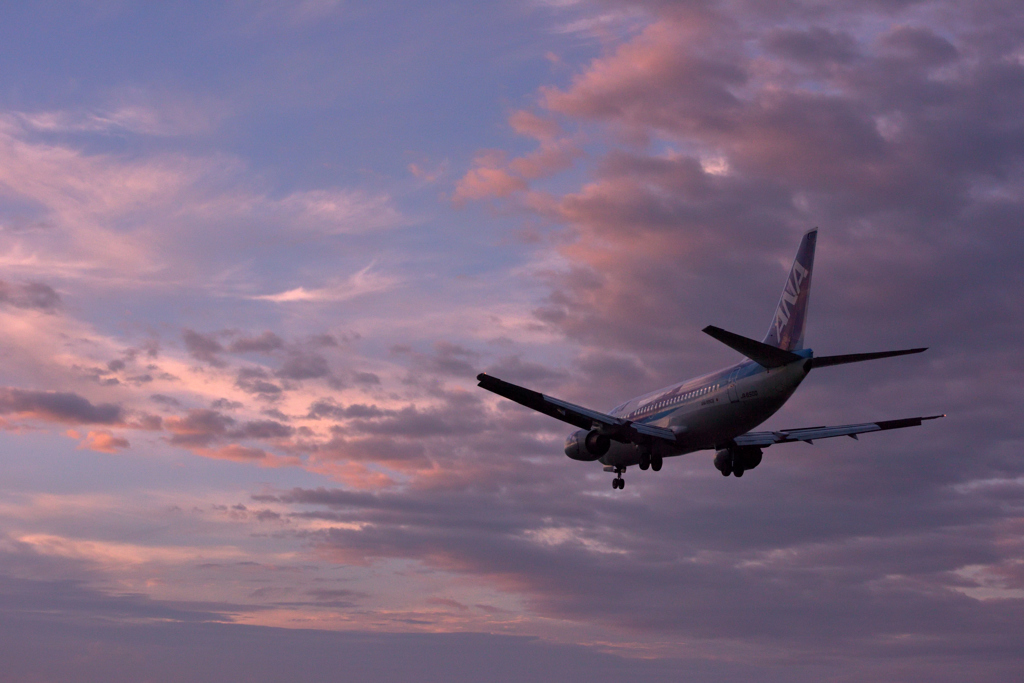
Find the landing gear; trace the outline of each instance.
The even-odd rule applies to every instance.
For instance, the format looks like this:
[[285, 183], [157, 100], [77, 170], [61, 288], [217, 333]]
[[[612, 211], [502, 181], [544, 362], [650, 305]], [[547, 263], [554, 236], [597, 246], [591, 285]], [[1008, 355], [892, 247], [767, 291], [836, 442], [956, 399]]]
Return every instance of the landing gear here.
[[614, 470], [616, 475], [612, 482], [613, 489], [623, 489], [625, 484], [622, 474], [624, 473], [625, 469], [624, 467], [618, 467]]
[[654, 471], [660, 471], [663, 463], [663, 459], [661, 455], [655, 454], [643, 449], [639, 456], [639, 465], [640, 469], [645, 471], [651, 469]]
[[721, 448], [717, 451], [714, 461], [714, 466], [725, 476], [733, 475], [740, 478], [748, 470], [753, 469], [759, 465], [762, 459], [762, 451], [759, 447], [739, 446], [730, 446], [732, 447]]

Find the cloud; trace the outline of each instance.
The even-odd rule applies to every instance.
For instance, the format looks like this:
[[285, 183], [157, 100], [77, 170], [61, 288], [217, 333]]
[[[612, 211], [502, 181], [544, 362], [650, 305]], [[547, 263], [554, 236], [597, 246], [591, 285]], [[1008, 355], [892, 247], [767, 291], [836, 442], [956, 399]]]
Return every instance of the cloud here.
[[231, 431], [228, 435], [233, 438], [264, 439], [278, 439], [290, 437], [294, 432], [294, 428], [273, 420], [259, 420], [246, 422], [238, 429]]
[[[28, 112], [19, 112], [14, 115], [20, 124], [32, 132], [64, 134], [98, 134], [111, 135], [128, 133], [149, 136], [171, 136], [195, 134], [208, 132], [223, 116], [222, 107], [207, 102], [203, 105], [180, 96], [155, 98], [151, 95], [137, 91], [122, 91], [116, 98], [120, 101], [110, 108], [88, 111], [73, 111], [59, 110]], [[154, 99], [160, 100], [158, 104], [151, 104], [144, 101]]]
[[[76, 120], [94, 120], [82, 113], [27, 117], [0, 112], [0, 183], [11, 204], [0, 221], [0, 266], [28, 281], [62, 281], [73, 281], [76, 296], [84, 294], [83, 285], [102, 288], [108, 294], [126, 286], [151, 293], [161, 288], [198, 285], [227, 297], [244, 297], [286, 279], [259, 277], [244, 265], [258, 261], [263, 244], [284, 234], [304, 235], [301, 250], [317, 254], [340, 246], [328, 236], [366, 234], [390, 229], [407, 223], [388, 195], [349, 188], [293, 189], [275, 193], [256, 183], [244, 161], [231, 155], [149, 150], [133, 156], [107, 152], [112, 143], [76, 137]], [[179, 119], [193, 120], [185, 106]], [[377, 289], [390, 283], [378, 276]], [[336, 272], [333, 263], [324, 278]], [[125, 128], [111, 129], [120, 136]], [[169, 103], [161, 111], [174, 109]]]
[[705, 56], [694, 47], [694, 30], [684, 23], [665, 20], [651, 24], [636, 38], [618, 47], [613, 54], [596, 59], [583, 73], [574, 77], [572, 85], [565, 91], [546, 87], [542, 92], [544, 105], [552, 111], [578, 118], [611, 119], [625, 126], [632, 134], [647, 137], [648, 128], [676, 130], [683, 133], [709, 128], [727, 132], [729, 120], [722, 115], [731, 115], [741, 103], [732, 90], [741, 88], [747, 82], [747, 75], [741, 65], [726, 57]]
[[455, 206], [460, 207], [471, 201], [505, 197], [528, 190], [530, 181], [547, 177], [571, 167], [575, 161], [586, 155], [573, 138], [554, 138], [559, 129], [553, 121], [543, 119], [525, 111], [517, 111], [510, 116], [510, 123], [516, 132], [537, 138], [541, 145], [534, 151], [509, 160], [504, 152], [497, 150], [483, 150], [474, 157], [473, 166], [457, 183], [452, 199]]
[[478, 154], [474, 161], [474, 166], [458, 181], [452, 200], [457, 206], [471, 200], [477, 200], [493, 197], [504, 197], [527, 188], [525, 180], [510, 173], [502, 167], [506, 162], [505, 153], [495, 150], [489, 150]]
[[335, 190], [312, 190], [295, 192], [277, 201], [260, 200], [261, 206], [254, 206], [285, 216], [293, 216], [297, 225], [328, 234], [362, 234], [384, 230], [403, 224], [405, 220], [386, 195], [370, 195], [358, 190], [339, 189]]
[[230, 444], [221, 447], [211, 448], [200, 446], [193, 449], [196, 454], [205, 457], [218, 460], [223, 460], [258, 465], [262, 467], [279, 467], [300, 465], [300, 461], [296, 458], [283, 458], [272, 454], [261, 448], [244, 446], [239, 444]]
[[244, 337], [233, 340], [227, 349], [233, 353], [269, 353], [284, 347], [284, 340], [274, 333], [268, 330], [257, 337]]
[[[898, 414], [911, 404], [959, 406], [983, 386], [999, 395], [987, 402], [993, 423], [943, 427], [869, 444], [828, 444], [828, 451], [769, 450], [756, 489], [721, 488], [702, 453], [673, 460], [674, 482], [638, 478], [643, 492], [605, 506], [596, 474], [577, 490], [557, 464], [544, 461], [543, 481], [518, 484], [517, 472], [488, 474], [521, 497], [522, 507], [483, 513], [497, 498], [475, 501], [479, 478], [453, 483], [443, 504], [426, 492], [443, 480], [422, 477], [423, 496], [376, 494], [372, 502], [320, 500], [338, 523], [361, 521], [323, 534], [324, 549], [340, 563], [372, 563], [401, 558], [486, 581], [522, 596], [544, 615], [685, 641], [740, 642], [752, 652], [861, 651], [858, 662], [896, 654], [907, 667], [935, 675], [947, 647], [982, 672], [990, 663], [966, 652], [997, 635], [1021, 608], [1016, 575], [997, 568], [1020, 550], [1000, 549], [1008, 513], [995, 498], [959, 496], [948, 487], [977, 478], [1017, 479], [1020, 468], [1001, 456], [1020, 446], [1020, 431], [1004, 410], [1021, 399], [1002, 395], [1003, 380], [951, 368], [966, 358], [988, 365], [1019, 354], [1018, 307], [1005, 297], [1020, 288], [1019, 266], [996, 255], [1021, 246], [1012, 221], [1023, 216], [1024, 127], [1010, 112], [1024, 97], [1012, 28], [991, 20], [1004, 10], [933, 15], [936, 3], [886, 9], [848, 5], [821, 13], [746, 5], [751, 14], [723, 5], [691, 12], [647, 2], [654, 19], [646, 29], [585, 64], [566, 86], [540, 88], [540, 102], [568, 132], [583, 127], [608, 147], [595, 150], [585, 181], [523, 201], [509, 190], [501, 207], [558, 226], [528, 271], [547, 287], [547, 301], [535, 306], [535, 320], [566, 339], [572, 349], [572, 373], [534, 377], [549, 393], [597, 407], [734, 360], [698, 333], [703, 324], [729, 319], [753, 336], [763, 332], [800, 232], [821, 224], [816, 280], [815, 349], [896, 347], [912, 337], [934, 344], [929, 365], [867, 366], [854, 373], [812, 375], [776, 419], [777, 425], [830, 423], [855, 413]], [[497, 403], [485, 427], [512, 438], [512, 420], [540, 441], [545, 432], [518, 408]], [[508, 157], [496, 152], [469, 168], [508, 169]], [[516, 367], [491, 348], [480, 357], [484, 367]], [[677, 534], [653, 520], [671, 508], [673, 520], [688, 519]], [[892, 643], [892, 632], [914, 634], [915, 648]], [[1002, 640], [1003, 663], [1019, 659], [1015, 644]], [[460, 505], [479, 511], [465, 528]], [[401, 508], [402, 526], [382, 521]], [[577, 592], [572, 578], [586, 575], [588, 584]], [[633, 519], [650, 520], [639, 533]]]
[[282, 393], [283, 389], [279, 386], [269, 381], [270, 375], [266, 370], [260, 367], [244, 367], [239, 369], [237, 373], [236, 386], [249, 393], [260, 395], [263, 398], [272, 398]]
[[331, 398], [324, 398], [316, 401], [310, 405], [307, 417], [312, 420], [327, 417], [338, 419], [353, 418], [375, 418], [394, 414], [394, 411], [387, 411], [379, 408], [375, 405], [354, 404], [343, 407]]
[[223, 367], [227, 364], [217, 355], [225, 350], [213, 335], [204, 335], [187, 328], [181, 333], [189, 354], [194, 358], [207, 363], [215, 367]]
[[110, 403], [94, 404], [77, 394], [66, 392], [25, 390], [3, 386], [0, 390], [0, 414], [11, 415], [44, 421], [71, 424], [121, 424], [124, 420], [124, 415], [121, 407]]
[[547, 118], [526, 110], [517, 110], [510, 115], [508, 120], [510, 125], [517, 134], [532, 137], [542, 141], [555, 139], [563, 132], [560, 125], [551, 118]]
[[108, 431], [89, 431], [77, 448], [112, 454], [130, 447], [130, 443], [126, 438], [117, 436]]
[[773, 53], [787, 59], [812, 65], [819, 65], [825, 62], [848, 63], [858, 56], [856, 40], [848, 33], [831, 31], [820, 26], [807, 30], [779, 28], [769, 31], [765, 39], [765, 45]]
[[574, 141], [566, 139], [552, 142], [543, 142], [537, 151], [509, 161], [508, 168], [524, 179], [529, 180], [543, 178], [568, 169], [573, 165], [574, 161], [583, 156], [584, 152], [580, 149]]
[[164, 420], [165, 427], [172, 434], [170, 443], [189, 447], [204, 446], [217, 439], [226, 435], [229, 427], [235, 423], [234, 419], [214, 410], [206, 409], [191, 409], [182, 417], [169, 417]]
[[[0, 606], [7, 627], [0, 649], [12, 678], [23, 681], [41, 675], [71, 683], [98, 680], [120, 683], [153, 679], [176, 683], [200, 679], [209, 672], [230, 669], [241, 679], [262, 682], [298, 675], [311, 683], [335, 681], [338, 669], [346, 669], [348, 680], [359, 683], [381, 680], [461, 683], [491, 676], [498, 670], [507, 681], [528, 679], [543, 683], [564, 680], [565, 671], [573, 671], [596, 683], [609, 683], [627, 677], [642, 681], [674, 678], [698, 671], [704, 676], [740, 677], [753, 674], [749, 667], [713, 662], [637, 660], [604, 652], [598, 647], [552, 643], [531, 637], [477, 633], [391, 633], [368, 630], [329, 631], [251, 626], [226, 621], [242, 605], [154, 601], [141, 594], [112, 595], [75, 583], [5, 579]], [[336, 603], [339, 608], [359, 594], [314, 588], [305, 596], [318, 603]], [[108, 620], [89, 619], [93, 612], [107, 614]], [[47, 605], [44, 619], [32, 605]], [[127, 619], [133, 622], [130, 627], [115, 622]]]
[[251, 298], [278, 303], [309, 302], [337, 302], [350, 300], [365, 295], [387, 291], [394, 288], [399, 282], [397, 278], [380, 274], [372, 271], [375, 261], [371, 263], [342, 282], [328, 287], [309, 290], [301, 286], [278, 294], [256, 296]]
[[905, 57], [925, 66], [934, 66], [948, 63], [955, 60], [959, 57], [959, 53], [953, 44], [926, 28], [898, 26], [880, 38], [880, 42], [884, 49]]
[[19, 308], [30, 309], [51, 313], [61, 306], [61, 296], [50, 286], [40, 282], [33, 282], [18, 284], [11, 284], [0, 280], [0, 303], [5, 303]]
[[282, 365], [275, 373], [277, 377], [294, 380], [313, 379], [329, 376], [330, 368], [325, 358], [316, 353], [303, 352], [299, 350], [293, 349], [289, 353]]

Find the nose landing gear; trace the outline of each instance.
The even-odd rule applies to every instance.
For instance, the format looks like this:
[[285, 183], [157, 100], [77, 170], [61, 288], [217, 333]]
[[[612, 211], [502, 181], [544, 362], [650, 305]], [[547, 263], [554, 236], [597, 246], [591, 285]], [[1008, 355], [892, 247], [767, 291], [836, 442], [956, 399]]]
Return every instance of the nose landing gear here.
[[618, 467], [613, 471], [616, 473], [616, 477], [612, 481], [612, 485], [613, 489], [623, 489], [625, 484], [624, 479], [621, 477], [625, 470], [626, 469], [622, 467]]

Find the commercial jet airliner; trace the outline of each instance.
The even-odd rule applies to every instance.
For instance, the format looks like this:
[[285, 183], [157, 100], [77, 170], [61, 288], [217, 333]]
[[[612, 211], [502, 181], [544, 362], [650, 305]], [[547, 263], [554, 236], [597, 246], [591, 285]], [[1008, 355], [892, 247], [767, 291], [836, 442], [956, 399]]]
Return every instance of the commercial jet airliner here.
[[735, 365], [634, 398], [604, 414], [482, 374], [477, 377], [480, 387], [579, 428], [565, 442], [565, 455], [577, 461], [599, 461], [607, 472], [614, 472], [613, 489], [624, 489], [623, 473], [630, 466], [660, 471], [664, 458], [704, 450], [715, 450], [714, 466], [725, 476], [739, 476], [761, 464], [763, 449], [775, 444], [848, 436], [857, 440], [857, 434], [922, 425], [922, 421], [945, 417], [938, 415], [837, 426], [824, 426], [774, 431], [749, 431], [777, 413], [812, 369], [923, 352], [927, 348], [816, 357], [803, 343], [817, 233], [817, 228], [804, 234], [767, 336], [760, 342], [710, 325], [702, 331], [745, 356]]

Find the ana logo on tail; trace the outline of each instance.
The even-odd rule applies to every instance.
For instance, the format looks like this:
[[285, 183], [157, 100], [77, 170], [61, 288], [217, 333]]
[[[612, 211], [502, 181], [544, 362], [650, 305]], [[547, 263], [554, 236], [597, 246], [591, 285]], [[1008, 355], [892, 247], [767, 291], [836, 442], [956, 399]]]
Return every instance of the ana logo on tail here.
[[807, 314], [817, 233], [816, 227], [804, 235], [796, 254], [771, 325], [763, 343], [788, 351], [799, 350], [803, 344], [804, 330]]
[[783, 341], [783, 329], [790, 319], [790, 307], [797, 302], [801, 285], [809, 272], [799, 262], [795, 260], [791, 273], [775, 316], [774, 325], [776, 338], [781, 342]]

